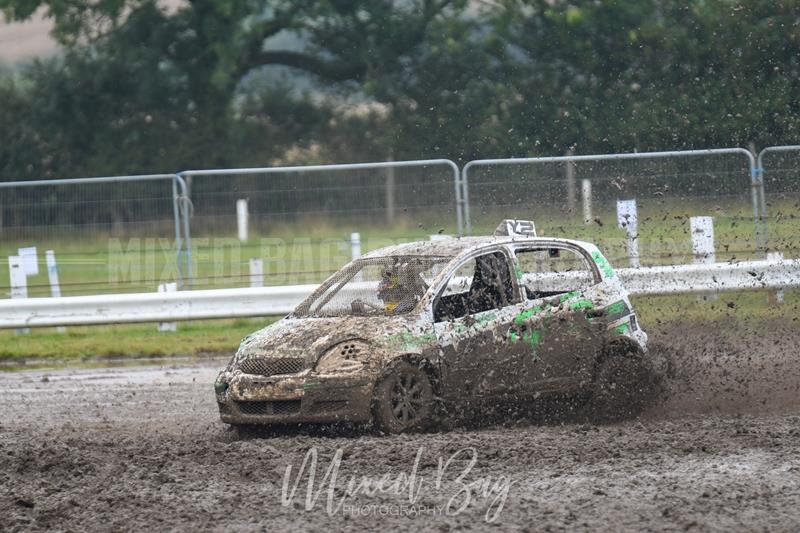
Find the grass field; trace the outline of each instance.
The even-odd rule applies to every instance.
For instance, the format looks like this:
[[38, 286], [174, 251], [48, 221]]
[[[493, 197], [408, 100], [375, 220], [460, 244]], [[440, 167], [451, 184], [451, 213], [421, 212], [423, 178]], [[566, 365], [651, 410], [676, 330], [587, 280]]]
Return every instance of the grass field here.
[[[350, 259], [349, 235], [353, 231], [359, 231], [364, 252], [394, 243], [424, 239], [439, 232], [453, 235], [455, 227], [402, 220], [393, 227], [367, 223], [363, 227], [313, 223], [271, 228], [271, 232], [251, 235], [249, 242], [242, 243], [230, 236], [194, 236], [192, 242], [193, 288], [219, 288], [248, 285], [249, 259], [258, 257], [264, 261], [265, 283], [271, 285], [319, 282]], [[45, 250], [52, 249], [56, 252], [63, 295], [155, 291], [159, 283], [174, 281], [178, 278], [173, 240], [151, 238], [113, 238], [98, 236], [89, 238], [78, 235], [70, 241], [35, 240], [21, 241], [4, 240], [0, 242], [0, 257], [12, 255], [22, 246], [38, 246], [40, 262], [39, 274], [28, 279], [29, 296], [49, 296], [50, 288], [43, 257]], [[689, 216], [704, 212], [699, 206], [681, 205], [645, 205], [640, 209], [639, 248], [642, 264], [678, 264], [691, 262]], [[565, 216], [561, 213], [531, 213], [537, 221], [537, 229], [541, 235], [576, 238], [596, 242], [616, 266], [627, 266], [626, 232], [617, 226], [615, 212], [604, 211], [597, 214], [597, 222], [586, 225], [576, 216]], [[717, 261], [752, 258], [756, 251], [752, 218], [746, 209], [711, 205], [706, 212], [714, 217]], [[785, 252], [787, 257], [797, 257], [800, 249], [800, 221], [797, 208], [790, 202], [783, 206], [774, 206], [769, 223], [770, 248]], [[490, 234], [504, 215], [497, 213], [474, 213], [473, 235]], [[8, 263], [0, 260], [0, 290], [8, 295]]]
[[[271, 285], [320, 282], [350, 259], [349, 233], [360, 231], [363, 252], [398, 242], [426, 239], [437, 233], [454, 234], [455, 226], [400, 218], [392, 228], [377, 224], [341, 225], [319, 221], [271, 228], [270, 232], [256, 233], [244, 244], [229, 236], [210, 237], [201, 234], [193, 238], [192, 254], [195, 276], [193, 288], [221, 288], [248, 285], [248, 263], [251, 258], [264, 259], [265, 283]], [[18, 247], [36, 245], [40, 255], [39, 275], [29, 278], [29, 296], [49, 296], [50, 290], [43, 256], [46, 249], [56, 250], [63, 295], [154, 291], [159, 283], [177, 278], [173, 241], [142, 238], [117, 239], [99, 236], [88, 238], [77, 236], [72, 240], [0, 241], [0, 257], [15, 254]], [[0, 359], [37, 358], [77, 358], [119, 355], [167, 356], [232, 351], [242, 337], [266, 321], [262, 320], [223, 320], [180, 324], [178, 333], [156, 333], [155, 325], [76, 327], [61, 335], [51, 329], [35, 330], [28, 336], [17, 336], [8, 331], [1, 332]], [[692, 205], [686, 202], [657, 202], [640, 206], [639, 247], [643, 264], [677, 264], [691, 262], [689, 216], [705, 213], [714, 217], [718, 261], [749, 259], [756, 255], [752, 216], [745, 206], [736, 207], [724, 204]], [[731, 295], [723, 294], [717, 302], [698, 302], [696, 296], [642, 299], [637, 306], [645, 324], [678, 316], [709, 320], [797, 313], [793, 292], [779, 309], [768, 306], [765, 292]], [[540, 235], [577, 238], [598, 243], [616, 267], [628, 266], [625, 233], [616, 223], [615, 211], [596, 211], [597, 221], [585, 226], [579, 216], [541, 210], [533, 214]], [[769, 231], [771, 248], [783, 251], [788, 258], [800, 256], [800, 222], [797, 205], [787, 200], [770, 205]], [[473, 234], [491, 234], [503, 213], [473, 212]], [[0, 260], [0, 290], [8, 295], [8, 263]]]

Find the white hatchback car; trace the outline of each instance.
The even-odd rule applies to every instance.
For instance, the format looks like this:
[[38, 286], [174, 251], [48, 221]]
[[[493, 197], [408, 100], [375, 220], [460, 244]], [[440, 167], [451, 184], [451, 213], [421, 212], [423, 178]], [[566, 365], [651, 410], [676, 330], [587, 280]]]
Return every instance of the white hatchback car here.
[[245, 338], [235, 356], [217, 378], [215, 389], [222, 421], [236, 425], [348, 421], [373, 422], [385, 432], [400, 432], [427, 425], [435, 416], [437, 406], [479, 401], [524, 401], [547, 394], [584, 393], [593, 402], [634, 415], [642, 397], [640, 374], [647, 369], [646, 334], [641, 330], [622, 281], [597, 247], [587, 242], [535, 236], [530, 221], [503, 221], [494, 236], [458, 238], [402, 244], [374, 251], [348, 264], [322, 284], [287, 317]]

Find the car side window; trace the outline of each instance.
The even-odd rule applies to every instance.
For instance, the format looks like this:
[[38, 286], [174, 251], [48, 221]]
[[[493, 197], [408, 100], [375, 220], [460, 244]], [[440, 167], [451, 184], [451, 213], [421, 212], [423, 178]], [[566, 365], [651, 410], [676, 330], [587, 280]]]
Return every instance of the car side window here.
[[517, 264], [517, 276], [527, 299], [533, 299], [544, 298], [590, 287], [596, 282], [594, 271], [583, 255], [573, 250], [562, 248], [533, 248], [529, 249], [517, 249], [515, 253]]
[[440, 322], [503, 307], [515, 303], [517, 299], [513, 286], [508, 262], [503, 252], [494, 252], [475, 257], [463, 263], [449, 279], [434, 308], [434, 321]]

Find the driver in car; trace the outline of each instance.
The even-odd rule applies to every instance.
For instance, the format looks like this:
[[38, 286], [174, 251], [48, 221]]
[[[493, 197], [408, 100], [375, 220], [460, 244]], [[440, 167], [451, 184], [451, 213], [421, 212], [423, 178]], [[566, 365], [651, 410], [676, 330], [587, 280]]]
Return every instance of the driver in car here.
[[418, 269], [412, 264], [404, 263], [387, 269], [383, 272], [381, 281], [378, 287], [378, 298], [384, 303], [385, 311], [389, 314], [401, 314], [412, 310], [427, 289], [425, 282], [420, 278]]

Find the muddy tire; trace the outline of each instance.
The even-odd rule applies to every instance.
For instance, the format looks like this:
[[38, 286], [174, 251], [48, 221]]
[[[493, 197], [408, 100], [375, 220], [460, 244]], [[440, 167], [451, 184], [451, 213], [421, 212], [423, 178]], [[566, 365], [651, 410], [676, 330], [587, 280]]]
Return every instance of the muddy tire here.
[[385, 433], [394, 434], [425, 428], [430, 424], [434, 408], [433, 389], [428, 375], [418, 367], [405, 362], [400, 362], [393, 366], [378, 382], [374, 390], [372, 410], [374, 423], [378, 430]]
[[614, 422], [629, 419], [636, 418], [653, 399], [658, 394], [655, 375], [647, 358], [638, 353], [609, 355], [599, 364], [594, 381], [588, 407], [589, 414], [593, 421], [602, 422]]

